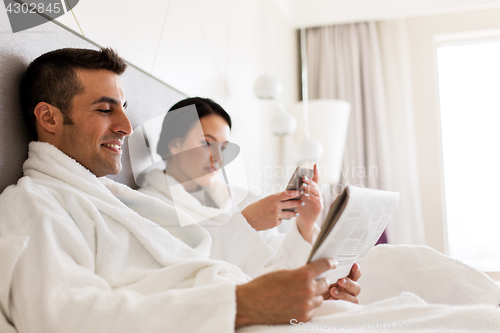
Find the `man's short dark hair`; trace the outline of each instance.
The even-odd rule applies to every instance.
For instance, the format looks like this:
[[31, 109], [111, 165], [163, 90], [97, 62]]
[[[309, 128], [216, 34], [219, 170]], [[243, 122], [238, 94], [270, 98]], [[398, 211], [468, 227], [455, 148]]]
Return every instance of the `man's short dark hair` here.
[[37, 138], [36, 125], [36, 118], [34, 114], [34, 109], [39, 102], [46, 102], [60, 109], [63, 115], [64, 120], [64, 124], [72, 124], [70, 112], [72, 108], [72, 100], [74, 96], [82, 92], [84, 88], [77, 78], [76, 69], [91, 70], [105, 69], [120, 75], [124, 72], [127, 66], [126, 62], [113, 50], [109, 48], [101, 48], [100, 50], [65, 48], [49, 52], [40, 56], [30, 63], [25, 73], [21, 82], [21, 89], [20, 93], [22, 110], [29, 128], [34, 138]]

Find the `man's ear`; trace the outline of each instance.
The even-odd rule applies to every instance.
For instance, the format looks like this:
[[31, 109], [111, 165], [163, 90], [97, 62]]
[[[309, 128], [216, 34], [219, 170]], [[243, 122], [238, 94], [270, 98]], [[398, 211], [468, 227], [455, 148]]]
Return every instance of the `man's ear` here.
[[180, 152], [182, 150], [180, 150], [182, 142], [181, 138], [177, 138], [173, 140], [168, 144], [168, 146], [169, 150], [172, 155], [174, 155]]
[[39, 102], [36, 106], [34, 110], [34, 114], [37, 120], [38, 125], [42, 127], [46, 131], [52, 134], [56, 134], [58, 129], [62, 124], [62, 120], [63, 120], [61, 112], [58, 108], [48, 103], [44, 102]]

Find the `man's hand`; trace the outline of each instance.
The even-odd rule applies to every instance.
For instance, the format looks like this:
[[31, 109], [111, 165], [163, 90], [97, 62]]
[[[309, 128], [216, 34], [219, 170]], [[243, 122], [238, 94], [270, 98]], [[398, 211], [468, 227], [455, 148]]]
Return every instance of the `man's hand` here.
[[360, 267], [356, 262], [352, 267], [349, 276], [338, 280], [337, 282], [330, 285], [329, 287], [329, 291], [324, 294], [323, 296], [325, 300], [343, 300], [348, 301], [354, 303], [359, 303], [357, 297], [361, 291], [361, 288], [357, 281], [361, 276], [361, 272]]
[[288, 219], [296, 216], [296, 212], [284, 211], [282, 209], [291, 208], [296, 208], [301, 206], [301, 201], [297, 200], [284, 201], [300, 196], [300, 191], [286, 191], [268, 196], [248, 206], [241, 212], [249, 224], [257, 231], [266, 230], [277, 226], [281, 223], [281, 219]]
[[311, 180], [304, 176], [303, 179], [304, 184], [302, 186], [304, 193], [301, 199], [302, 205], [296, 210], [299, 214], [296, 221], [298, 228], [302, 236], [307, 242], [312, 243], [312, 241], [314, 230], [314, 225], [323, 209], [323, 200], [321, 192], [317, 184], [319, 181], [319, 173], [316, 165], [314, 165], [314, 174]]
[[320, 274], [336, 267], [336, 263], [331, 259], [323, 258], [295, 270], [284, 270], [263, 275], [247, 283], [236, 287], [237, 312], [235, 322], [235, 327], [258, 324], [284, 324], [289, 323], [291, 319], [295, 319], [302, 323], [312, 318], [313, 310], [322, 304], [323, 296], [329, 287], [326, 279], [314, 279]]

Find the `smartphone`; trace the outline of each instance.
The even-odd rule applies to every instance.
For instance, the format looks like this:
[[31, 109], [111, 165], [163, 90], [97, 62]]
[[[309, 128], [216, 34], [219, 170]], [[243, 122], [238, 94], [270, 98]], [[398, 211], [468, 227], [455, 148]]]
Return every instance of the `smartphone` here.
[[[297, 168], [294, 172], [286, 188], [286, 191], [296, 190], [300, 189], [303, 183], [302, 179], [304, 175], [310, 179], [314, 176], [314, 170], [303, 167], [297, 167]], [[295, 200], [300, 200], [302, 197], [302, 195], [299, 196], [291, 199], [286, 200], [284, 201]], [[296, 210], [296, 208], [286, 208], [288, 209], [283, 209], [283, 211], [292, 211], [292, 212]]]

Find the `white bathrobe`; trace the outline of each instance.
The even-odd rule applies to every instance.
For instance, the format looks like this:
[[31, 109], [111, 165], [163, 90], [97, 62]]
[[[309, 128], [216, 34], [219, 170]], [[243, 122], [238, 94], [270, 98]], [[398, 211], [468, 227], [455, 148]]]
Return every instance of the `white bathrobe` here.
[[[294, 269], [306, 264], [308, 258], [312, 248], [311, 244], [304, 240], [294, 222], [288, 234], [280, 233], [277, 228], [257, 232], [246, 220], [237, 207], [233, 207], [226, 184], [217, 182], [203, 189], [219, 208], [206, 207], [197, 199], [185, 190], [182, 184], [160, 170], [154, 169], [147, 174], [145, 178], [147, 185], [139, 191], [158, 198], [172, 205], [188, 214], [202, 225], [212, 236], [211, 258], [222, 260], [235, 264], [252, 277], [278, 269]], [[231, 188], [233, 194], [240, 207], [245, 207], [259, 199], [255, 195], [248, 194], [240, 188]], [[315, 236], [319, 233], [320, 228], [316, 227]]]
[[[248, 278], [236, 266], [207, 258], [210, 241], [209, 233], [197, 225], [180, 228], [173, 208], [159, 200], [146, 196], [107, 179], [98, 179], [82, 166], [49, 144], [35, 142], [30, 144], [29, 158], [24, 165], [25, 176], [14, 186], [8, 187], [0, 197], [0, 312], [0, 329], [4, 332], [15, 332], [9, 322], [14, 323], [19, 332], [121, 332], [195, 332], [220, 333], [233, 331], [235, 315], [235, 284], [246, 282]], [[339, 301], [322, 303], [313, 320], [327, 320], [332, 332], [346, 323], [390, 322], [395, 329], [399, 323], [413, 322], [451, 324], [466, 318], [476, 324], [498, 325], [500, 314], [498, 307], [499, 288], [483, 274], [436, 254], [428, 256], [429, 249], [395, 247], [376, 247], [366, 259], [364, 274], [368, 284], [365, 291], [372, 300], [408, 289], [405, 278], [412, 275], [413, 291], [419, 291], [429, 301], [454, 300], [452, 304], [490, 303], [495, 305], [463, 305], [459, 306], [431, 305], [412, 294], [404, 293], [391, 299], [364, 306]], [[290, 332], [290, 325], [276, 326], [255, 326], [243, 328], [240, 332]], [[382, 287], [385, 291], [371, 298], [373, 291]], [[422, 261], [415, 271], [407, 264]], [[436, 298], [433, 290], [444, 289]], [[406, 274], [396, 274], [403, 267]], [[392, 328], [380, 331], [397, 331]]]
[[29, 152], [29, 158], [24, 164], [24, 177], [15, 185], [8, 187], [0, 197], [0, 238], [24, 240], [28, 242], [16, 262], [11, 263], [10, 297], [0, 297], [2, 314], [22, 332], [233, 332], [236, 311], [235, 286], [250, 279], [235, 265], [207, 258], [212, 239], [206, 230], [195, 224], [184, 228], [179, 227], [174, 208], [157, 199], [147, 196], [106, 178], [98, 178], [81, 165], [48, 143], [31, 142]]

